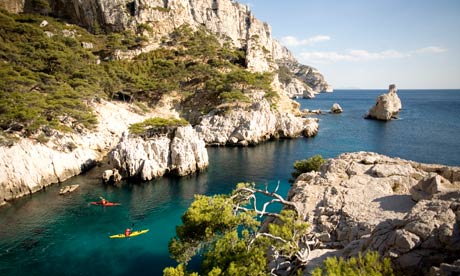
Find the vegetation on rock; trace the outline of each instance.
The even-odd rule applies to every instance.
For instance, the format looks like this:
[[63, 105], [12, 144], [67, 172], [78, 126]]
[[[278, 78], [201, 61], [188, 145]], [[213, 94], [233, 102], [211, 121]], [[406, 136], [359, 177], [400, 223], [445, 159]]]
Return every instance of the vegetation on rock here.
[[[162, 41], [161, 47], [147, 53], [140, 54], [131, 60], [115, 60], [115, 56], [132, 49], [139, 49], [148, 39], [141, 34], [152, 30], [151, 26], [144, 24], [138, 26], [137, 34], [130, 31], [106, 34], [92, 34], [81, 28], [38, 14], [11, 14], [0, 10], [0, 114], [0, 136], [4, 136], [8, 133], [15, 133], [27, 137], [45, 129], [56, 129], [62, 131], [68, 131], [93, 127], [97, 121], [88, 102], [96, 98], [117, 99], [135, 102], [144, 102], [152, 107], [165, 93], [179, 92], [183, 115], [187, 118], [190, 112], [206, 113], [224, 103], [249, 102], [251, 90], [262, 90], [272, 94], [270, 86], [273, 76], [267, 73], [253, 73], [246, 70], [245, 51], [233, 48], [230, 42], [220, 43], [216, 37], [204, 29], [194, 30], [186, 25], [178, 28]], [[84, 43], [90, 43], [92, 47], [83, 47]], [[40, 26], [44, 19], [49, 23]], [[45, 14], [43, 5], [43, 12], [39, 11], [34, 12]]]
[[336, 257], [328, 258], [324, 261], [322, 266], [318, 267], [312, 272], [312, 276], [358, 276], [363, 275], [386, 276], [391, 276], [395, 275], [392, 268], [390, 259], [381, 257], [378, 252], [372, 251], [368, 251], [364, 256], [360, 253], [357, 258], [353, 257], [347, 260], [341, 258], [337, 259]]
[[298, 176], [299, 176], [304, 173], [310, 172], [313, 171], [319, 171], [319, 170], [321, 166], [325, 161], [321, 155], [315, 155], [307, 159], [295, 161], [293, 165], [295, 171], [291, 173], [294, 181]]
[[142, 122], [133, 124], [130, 125], [129, 130], [131, 134], [139, 135], [144, 134], [147, 130], [168, 127], [174, 127], [185, 126], [189, 124], [185, 119], [179, 119], [173, 118], [169, 119], [157, 117], [153, 117], [155, 118], [150, 118]]

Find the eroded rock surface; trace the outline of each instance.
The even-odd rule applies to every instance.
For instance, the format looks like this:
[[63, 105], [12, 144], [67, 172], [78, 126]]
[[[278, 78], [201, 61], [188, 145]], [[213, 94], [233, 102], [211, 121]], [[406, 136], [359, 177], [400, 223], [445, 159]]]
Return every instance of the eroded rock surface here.
[[439, 270], [441, 263], [445, 263], [443, 267], [447, 269], [455, 269], [451, 265], [460, 255], [460, 238], [459, 234], [460, 210], [460, 168], [419, 163], [368, 152], [344, 153], [324, 163], [319, 172], [306, 173], [299, 176], [289, 192], [289, 199], [295, 202], [306, 220], [312, 224], [312, 230], [319, 242], [316, 248], [343, 249], [340, 254], [345, 257], [353, 256], [365, 250], [377, 250], [383, 255], [391, 258], [396, 267], [410, 275], [417, 275], [421, 272], [428, 274], [432, 266]]
[[223, 114], [215, 113], [208, 114], [202, 117], [201, 121], [195, 128], [199, 136], [209, 145], [237, 145], [241, 146], [254, 145], [271, 138], [293, 138], [301, 135], [310, 136], [314, 136], [318, 130], [318, 123], [316, 119], [307, 119], [295, 116], [290, 113], [282, 113], [272, 110], [267, 100], [261, 100], [252, 104], [249, 108], [237, 107]]
[[401, 101], [397, 94], [396, 86], [393, 83], [389, 88], [389, 92], [385, 94], [380, 95], [377, 99], [376, 103], [368, 112], [364, 118], [370, 119], [374, 119], [379, 120], [388, 121], [397, 117], [402, 107]]
[[109, 155], [109, 162], [115, 167], [124, 175], [128, 177], [134, 177], [145, 181], [159, 177], [167, 173], [183, 176], [205, 169], [208, 165], [208, 156], [204, 141], [200, 139], [194, 130], [190, 125], [184, 127], [164, 128], [160, 130], [155, 130], [146, 136], [143, 137], [124, 134], [118, 144]]
[[150, 114], [142, 115], [130, 111], [130, 105], [103, 101], [102, 103], [95, 102], [91, 103], [98, 118], [99, 123], [97, 129], [93, 131], [86, 131], [75, 121], [69, 126], [81, 133], [56, 134], [50, 137], [48, 142], [40, 143], [33, 139], [22, 139], [10, 147], [4, 146], [0, 147], [0, 205], [4, 204], [6, 201], [36, 192], [53, 183], [63, 182], [73, 176], [77, 175], [93, 166], [96, 162], [101, 160], [116, 144], [123, 131], [127, 129], [129, 124], [143, 121]]

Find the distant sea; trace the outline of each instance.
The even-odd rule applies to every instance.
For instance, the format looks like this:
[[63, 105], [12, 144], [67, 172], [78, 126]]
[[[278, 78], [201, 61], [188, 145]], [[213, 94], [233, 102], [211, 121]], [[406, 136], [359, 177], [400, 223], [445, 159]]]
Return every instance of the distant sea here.
[[[0, 207], [0, 275], [162, 275], [163, 267], [176, 265], [168, 253], [168, 242], [175, 233], [175, 226], [179, 224], [181, 215], [193, 200], [194, 193], [211, 195], [230, 192], [238, 182], [254, 182], [259, 185], [266, 184], [273, 188], [279, 180], [281, 184], [280, 192], [286, 195], [290, 186], [288, 182], [294, 161], [319, 154], [329, 158], [344, 152], [357, 151], [373, 151], [391, 156], [422, 162], [460, 166], [460, 90], [398, 90], [403, 107], [398, 120], [383, 122], [363, 119], [364, 115], [384, 90], [338, 90], [330, 94], [320, 94], [314, 100], [299, 99], [302, 108], [328, 110], [336, 102], [342, 106], [345, 113], [317, 115], [320, 120], [320, 131], [316, 137], [273, 141], [254, 147], [242, 148], [209, 148], [210, 166], [204, 173], [182, 178], [166, 177], [142, 184], [128, 183], [121, 187], [102, 186], [100, 179], [104, 167], [97, 167], [85, 174], [73, 178], [62, 185], [80, 184], [80, 189], [67, 196], [58, 196], [59, 185], [51, 186], [44, 191], [15, 201], [7, 207]], [[108, 239], [109, 235], [122, 233], [126, 227], [151, 230], [147, 234], [127, 239]], [[123, 206], [109, 207], [91, 206], [88, 202], [97, 200], [100, 195], [112, 201], [120, 202]]]

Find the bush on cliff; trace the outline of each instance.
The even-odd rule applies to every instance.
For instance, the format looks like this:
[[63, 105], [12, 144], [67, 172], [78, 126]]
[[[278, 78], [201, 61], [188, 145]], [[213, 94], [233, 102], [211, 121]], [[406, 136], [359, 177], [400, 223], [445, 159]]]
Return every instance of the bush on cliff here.
[[319, 170], [321, 166], [325, 161], [321, 155], [315, 155], [307, 159], [295, 161], [293, 165], [294, 169], [294, 172], [290, 173], [293, 179], [290, 180], [293, 182], [299, 176], [304, 173], [305, 173], [313, 171], [319, 171]]
[[129, 127], [129, 130], [131, 134], [140, 135], [144, 134], [148, 129], [155, 129], [169, 127], [176, 127], [189, 125], [189, 124], [186, 120], [182, 118], [178, 119], [174, 118], [169, 119], [165, 118], [155, 117], [143, 121], [143, 122], [131, 124]]
[[390, 259], [381, 257], [378, 252], [369, 251], [364, 256], [360, 253], [357, 258], [353, 257], [347, 260], [341, 258], [337, 259], [336, 257], [328, 258], [323, 262], [322, 266], [318, 267], [312, 272], [312, 276], [358, 276], [362, 275], [385, 276], [394, 276], [395, 274], [392, 268]]

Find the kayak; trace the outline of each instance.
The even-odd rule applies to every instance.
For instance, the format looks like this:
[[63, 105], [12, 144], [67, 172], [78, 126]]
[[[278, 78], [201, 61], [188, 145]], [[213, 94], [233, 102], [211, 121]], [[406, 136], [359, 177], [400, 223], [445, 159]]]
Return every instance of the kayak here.
[[108, 206], [117, 206], [122, 204], [120, 203], [108, 202], [104, 204], [103, 204], [100, 202], [91, 202], [89, 203], [93, 205]]
[[124, 233], [115, 235], [108, 236], [111, 238], [127, 238], [131, 237], [136, 236], [147, 233], [150, 230], [148, 229], [144, 229], [146, 230], [133, 231], [129, 236], [125, 236], [125, 234]]

